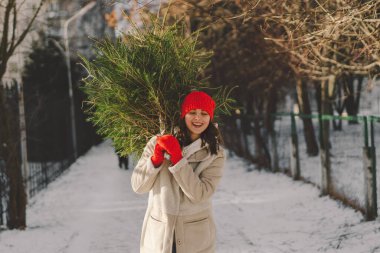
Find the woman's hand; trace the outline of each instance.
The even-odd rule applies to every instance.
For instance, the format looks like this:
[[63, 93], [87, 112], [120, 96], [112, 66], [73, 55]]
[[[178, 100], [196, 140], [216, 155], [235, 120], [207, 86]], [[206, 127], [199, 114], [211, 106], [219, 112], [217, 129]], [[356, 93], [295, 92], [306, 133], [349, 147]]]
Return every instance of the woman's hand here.
[[[160, 167], [164, 160], [164, 153], [165, 151], [157, 142], [154, 149], [154, 152], [151, 158], [151, 160], [155, 168]], [[157, 138], [159, 138], [158, 136]]]
[[182, 159], [182, 151], [179, 143], [177, 139], [172, 135], [164, 135], [157, 138], [157, 144], [161, 146], [171, 157], [170, 158], [171, 163], [174, 165], [180, 160]]

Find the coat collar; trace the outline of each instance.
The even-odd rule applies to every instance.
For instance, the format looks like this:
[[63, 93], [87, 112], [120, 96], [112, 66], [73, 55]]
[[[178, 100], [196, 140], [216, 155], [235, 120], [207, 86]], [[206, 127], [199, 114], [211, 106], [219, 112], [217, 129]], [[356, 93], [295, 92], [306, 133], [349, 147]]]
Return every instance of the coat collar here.
[[188, 145], [183, 148], [183, 156], [188, 159], [189, 162], [199, 162], [207, 159], [210, 157], [210, 153], [208, 151], [208, 146], [207, 142], [202, 148], [202, 142], [201, 138], [200, 138]]

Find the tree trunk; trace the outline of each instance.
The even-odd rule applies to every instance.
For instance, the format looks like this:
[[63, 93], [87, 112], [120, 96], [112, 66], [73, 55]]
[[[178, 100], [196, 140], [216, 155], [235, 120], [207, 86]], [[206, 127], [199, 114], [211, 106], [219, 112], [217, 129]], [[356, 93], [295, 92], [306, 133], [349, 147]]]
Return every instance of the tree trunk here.
[[[357, 116], [359, 109], [360, 101], [360, 97], [362, 86], [363, 77], [361, 76], [357, 77], [358, 83], [356, 90], [354, 84], [355, 79], [355, 75], [347, 75], [343, 77], [344, 79], [344, 89], [346, 98], [345, 101], [345, 107], [348, 115], [351, 116]], [[358, 120], [351, 120], [350, 119], [349, 124], [358, 124]]]
[[[301, 117], [303, 122], [304, 128], [304, 136], [306, 144], [307, 150], [307, 154], [310, 156], [317, 156], [319, 152], [319, 149], [314, 129], [313, 123], [311, 118]], [[311, 111], [309, 99], [306, 84], [306, 83], [299, 79], [298, 78], [296, 88], [297, 86], [297, 98], [300, 111], [303, 114], [311, 115]]]
[[24, 96], [23, 83], [21, 82], [16, 84], [18, 88], [18, 95], [19, 115], [19, 119], [20, 137], [21, 161], [25, 188], [26, 194], [27, 199], [29, 199], [29, 186], [28, 188], [29, 171], [27, 153], [27, 143], [26, 128], [25, 113]]
[[250, 159], [252, 156], [250, 152], [248, 138], [249, 133], [250, 135], [251, 129], [251, 122], [248, 116], [249, 115], [240, 115], [240, 131], [238, 130], [241, 134], [241, 138], [243, 143], [243, 150], [244, 156], [246, 159]]
[[318, 114], [322, 114], [321, 105], [321, 100], [322, 96], [321, 89], [321, 84], [316, 82], [314, 82], [315, 92], [315, 97], [317, 104], [317, 106]]
[[272, 157], [270, 152], [268, 152], [269, 154], [267, 158], [268, 161], [269, 159], [270, 169], [273, 171], [278, 171], [279, 166], [278, 163], [278, 156], [276, 138], [276, 133], [274, 128], [275, 120], [274, 115], [277, 111], [277, 91], [275, 87], [271, 86], [268, 93], [267, 105], [266, 112], [265, 127], [267, 130], [271, 141]]
[[[343, 87], [342, 82], [342, 78], [341, 78], [336, 81], [335, 97], [333, 105], [334, 108], [337, 112], [339, 116], [342, 116], [343, 112], [345, 108], [344, 101], [344, 99], [342, 95], [342, 91]], [[333, 120], [333, 124], [334, 130], [342, 131], [342, 119], [339, 119], [338, 122], [335, 120]]]
[[262, 114], [263, 116], [263, 100], [259, 100], [261, 101], [256, 101], [254, 104], [255, 107], [253, 111], [254, 111], [254, 115], [253, 122], [254, 122], [253, 131], [255, 142], [255, 148], [256, 152], [255, 156], [255, 161], [260, 169], [263, 168], [270, 168], [270, 154], [267, 146], [262, 135], [261, 131], [263, 123], [262, 124], [263, 119]]
[[0, 141], [3, 143], [0, 146], [0, 155], [5, 161], [5, 170], [9, 185], [9, 193], [7, 207], [7, 227], [11, 229], [24, 229], [26, 226], [26, 204], [27, 200], [24, 185], [20, 163], [20, 154], [19, 139], [20, 141], [19, 128], [17, 122], [17, 110], [15, 110], [10, 107], [11, 104], [7, 99], [5, 95], [6, 89], [0, 84]]
[[[321, 173], [321, 195], [327, 195], [330, 191], [331, 176], [330, 175], [331, 164], [330, 159], [330, 147], [329, 136], [330, 138], [329, 120], [322, 120], [321, 125], [322, 132], [321, 141], [321, 166], [322, 164]], [[335, 81], [333, 77], [329, 79], [331, 80], [322, 82], [321, 93], [322, 96], [321, 101], [321, 109], [322, 115], [326, 115], [331, 114], [329, 98], [328, 93], [328, 89], [331, 84]]]

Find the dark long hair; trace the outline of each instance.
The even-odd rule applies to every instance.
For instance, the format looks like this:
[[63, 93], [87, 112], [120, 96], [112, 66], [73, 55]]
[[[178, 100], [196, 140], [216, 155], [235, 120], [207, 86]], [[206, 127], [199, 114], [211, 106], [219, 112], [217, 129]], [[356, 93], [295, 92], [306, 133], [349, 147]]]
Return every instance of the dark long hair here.
[[[217, 154], [217, 153], [219, 149], [219, 145], [223, 145], [223, 139], [221, 134], [219, 130], [211, 120], [208, 126], [205, 130], [206, 131], [202, 132], [200, 137], [202, 141], [202, 148], [207, 142], [209, 151], [212, 154]], [[179, 130], [176, 134], [176, 136], [180, 143], [182, 147], [189, 145], [192, 142], [190, 137], [190, 133], [186, 125], [184, 117], [183, 119], [180, 119], [179, 126]]]

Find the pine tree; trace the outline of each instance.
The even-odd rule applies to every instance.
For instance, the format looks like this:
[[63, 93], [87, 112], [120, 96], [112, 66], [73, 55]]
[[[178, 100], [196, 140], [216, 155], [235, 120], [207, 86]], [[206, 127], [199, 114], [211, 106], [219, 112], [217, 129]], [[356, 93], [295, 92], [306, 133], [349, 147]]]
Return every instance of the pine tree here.
[[221, 112], [226, 113], [230, 110], [233, 100], [229, 98], [230, 90], [208, 87], [207, 78], [203, 77], [203, 72], [209, 63], [212, 52], [204, 50], [198, 41], [199, 32], [195, 32], [190, 35], [186, 35], [186, 27], [179, 23], [169, 26], [163, 26], [159, 19], [154, 19], [150, 24], [146, 23], [141, 27], [134, 26], [133, 31], [118, 39], [114, 42], [108, 39], [96, 42], [94, 47], [96, 54], [95, 59], [91, 61], [82, 57], [83, 65], [89, 74], [84, 80], [83, 89], [89, 97], [86, 110], [90, 115], [89, 119], [96, 125], [99, 133], [105, 137], [112, 139], [115, 147], [122, 156], [135, 152], [140, 155], [148, 139], [157, 133], [173, 134], [178, 124], [180, 115], [180, 105], [184, 96], [192, 90], [203, 90], [212, 94], [217, 104], [216, 115]]

